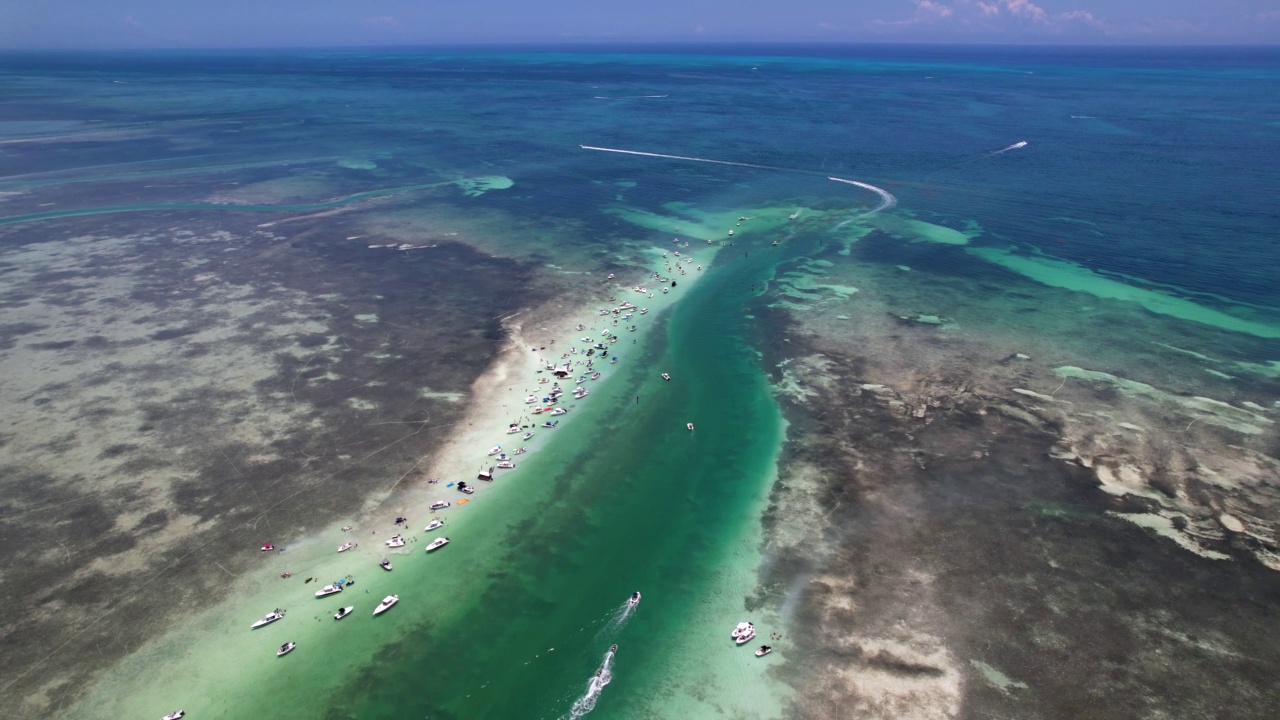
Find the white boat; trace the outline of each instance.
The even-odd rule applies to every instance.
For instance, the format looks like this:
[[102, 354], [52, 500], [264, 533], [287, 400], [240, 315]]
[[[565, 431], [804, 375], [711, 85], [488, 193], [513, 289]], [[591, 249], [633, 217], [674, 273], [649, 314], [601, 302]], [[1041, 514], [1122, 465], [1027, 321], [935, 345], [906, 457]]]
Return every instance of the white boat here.
[[379, 562], [379, 566], [383, 568], [384, 570], [389, 571], [393, 570], [393, 566], [389, 559], [384, 559]]
[[[520, 433], [522, 429], [519, 425], [510, 425], [507, 431], [507, 434], [513, 434]], [[491, 452], [490, 455], [496, 454]]]
[[460, 481], [456, 486], [459, 491], [468, 494], [472, 494], [475, 492], [475, 488], [471, 486], [464, 482]]
[[554, 416], [562, 415], [567, 414], [568, 410], [561, 408], [556, 408], [550, 413]]
[[501, 445], [496, 445], [489, 450], [487, 454], [490, 455], [495, 455], [502, 452]]
[[424, 551], [429, 552], [433, 551], [449, 543], [449, 538], [445, 537], [439, 537], [434, 540], [425, 547]]
[[343, 592], [343, 587], [342, 583], [333, 583], [322, 588], [314, 593], [315, 597], [319, 598], [338, 593]]
[[693, 431], [694, 427], [693, 423], [690, 422], [686, 424], [686, 426], [689, 431]]
[[734, 630], [731, 633], [731, 638], [736, 640], [744, 636], [749, 633], [754, 634], [754, 626], [750, 621], [738, 623]]
[[353, 542], [346, 542], [341, 545], [337, 548], [337, 552], [340, 553], [345, 552], [355, 547], [357, 545]]
[[542, 425], [542, 427], [550, 429], [555, 428], [559, 421], [545, 421]]
[[430, 506], [430, 510], [433, 511], [450, 507], [451, 503], [442, 500], [438, 500], [433, 502]]
[[528, 451], [527, 450], [526, 448], [522, 447], [514, 451], [513, 455], [519, 455], [523, 454]]
[[590, 377], [591, 380], [598, 380], [601, 376], [602, 375], [598, 372], [594, 372]]
[[263, 618], [255, 622], [251, 627], [251, 629], [256, 629], [270, 624], [282, 619], [285, 615], [285, 611], [277, 608], [263, 617]]
[[747, 634], [739, 637], [736, 641], [736, 645], [742, 645], [750, 641], [755, 638], [755, 632], [753, 627]]
[[339, 620], [345, 617], [350, 614], [354, 610], [354, 606], [349, 606], [340, 609], [337, 613], [333, 616], [335, 620]]
[[443, 518], [438, 518], [433, 520], [425, 527], [425, 531], [430, 531], [441, 527], [445, 524]]
[[573, 397], [578, 400], [585, 398], [589, 394], [590, 393], [584, 389], [580, 391], [575, 391]]
[[389, 595], [375, 608], [372, 614], [376, 616], [384, 612], [389, 609], [399, 601], [398, 595]]
[[506, 469], [513, 469], [516, 467], [513, 461], [503, 461], [498, 463], [497, 468]]
[[161, 718], [161, 720], [179, 720], [185, 716], [185, 710], [178, 710], [166, 715]]
[[384, 543], [389, 547], [394, 548], [403, 547], [405, 544], [405, 539], [400, 535], [395, 535]]
[[773, 648], [771, 646], [763, 645], [754, 652], [756, 657], [762, 657], [772, 652]]
[[639, 314], [644, 315], [648, 313], [649, 312], [648, 308], [644, 308], [640, 309]]
[[531, 439], [534, 435], [535, 434], [531, 431], [527, 431], [522, 437], [522, 439], [526, 441]]
[[635, 606], [639, 604], [641, 599], [641, 593], [636, 590], [628, 600], [628, 605]]
[[287, 654], [297, 647], [295, 642], [289, 642], [282, 645], [276, 653], [277, 657], [282, 656]]
[[525, 402], [527, 404], [534, 404], [538, 402], [537, 396], [531, 395], [526, 397]]
[[669, 381], [671, 380], [671, 376], [668, 373], [664, 372], [660, 374], [662, 375], [661, 376], [664, 380]]

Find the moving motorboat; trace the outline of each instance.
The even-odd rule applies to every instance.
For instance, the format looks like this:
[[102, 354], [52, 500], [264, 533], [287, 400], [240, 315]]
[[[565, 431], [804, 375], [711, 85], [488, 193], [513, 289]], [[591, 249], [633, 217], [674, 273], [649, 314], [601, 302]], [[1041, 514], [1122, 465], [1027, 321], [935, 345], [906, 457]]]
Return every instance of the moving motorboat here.
[[259, 620], [252, 624], [251, 629], [257, 629], [275, 622], [281, 619], [285, 616], [285, 611], [281, 609], [277, 608]]
[[347, 606], [339, 609], [333, 616], [335, 620], [339, 620], [345, 617], [350, 614], [354, 610], [354, 606]]
[[773, 648], [767, 645], [763, 645], [754, 652], [756, 657], [762, 657], [772, 652]]
[[438, 500], [433, 502], [430, 506], [430, 510], [434, 511], [450, 507], [451, 504], [448, 501]]
[[498, 463], [497, 468], [506, 469], [513, 469], [516, 467], [513, 461], [506, 460]]
[[179, 720], [185, 716], [185, 710], [178, 710], [173, 712], [162, 717], [161, 720]]
[[687, 429], [690, 431], [694, 431], [694, 427], [693, 423], [690, 422], [686, 424]]
[[376, 616], [384, 612], [389, 609], [399, 601], [398, 595], [390, 595], [385, 597], [383, 601], [375, 608], [372, 614]]
[[392, 564], [389, 560], [384, 558], [383, 560], [379, 562], [379, 566], [383, 568], [383, 569], [390, 572], [393, 568]]
[[314, 593], [315, 597], [320, 598], [339, 593], [343, 591], [343, 582], [339, 581], [322, 588]]
[[660, 374], [662, 375], [661, 376], [664, 380], [669, 381], [671, 380], [671, 376], [668, 373], [664, 372]]
[[337, 552], [340, 553], [345, 552], [355, 547], [356, 543], [348, 541], [344, 543], [337, 548]]
[[472, 494], [475, 492], [475, 488], [469, 485], [463, 481], [459, 481], [456, 486], [459, 491], [468, 494]]
[[394, 548], [402, 547], [407, 543], [402, 535], [395, 535], [384, 543], [389, 547]]
[[641, 594], [638, 590], [631, 595], [628, 601], [628, 605], [635, 606], [639, 604], [641, 599]]
[[430, 531], [442, 527], [445, 523], [443, 518], [435, 518], [425, 527], [425, 531]]
[[282, 656], [287, 654], [297, 647], [295, 642], [289, 642], [282, 645], [276, 653], [277, 657]]
[[425, 547], [424, 551], [429, 552], [433, 551], [449, 543], [449, 538], [445, 537], [439, 537], [434, 540]]

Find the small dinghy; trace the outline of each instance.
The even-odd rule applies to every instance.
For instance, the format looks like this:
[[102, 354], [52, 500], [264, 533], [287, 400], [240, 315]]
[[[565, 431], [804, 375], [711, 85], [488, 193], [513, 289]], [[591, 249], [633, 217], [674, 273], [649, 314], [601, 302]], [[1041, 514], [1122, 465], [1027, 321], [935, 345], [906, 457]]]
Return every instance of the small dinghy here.
[[390, 572], [393, 568], [392, 564], [388, 559], [384, 559], [379, 562], [379, 566], [385, 570]]
[[424, 529], [428, 532], [443, 526], [445, 524], [444, 519], [440, 518], [432, 520]]
[[355, 547], [357, 545], [353, 542], [346, 542], [341, 545], [337, 548], [337, 552], [340, 553], [345, 552]]
[[438, 500], [431, 503], [430, 510], [434, 511], [450, 507], [450, 503], [448, 501]]
[[424, 552], [431, 552], [449, 543], [449, 538], [445, 537], [439, 537], [434, 540], [425, 547]]
[[664, 372], [660, 374], [662, 375], [661, 376], [664, 380], [669, 381], [671, 380], [671, 376], [668, 373]]
[[773, 651], [772, 647], [767, 645], [763, 645], [754, 652], [756, 657], [762, 657], [769, 654]]
[[162, 717], [161, 720], [179, 720], [185, 716], [185, 710], [178, 710], [173, 712]]
[[285, 611], [278, 608], [252, 624], [251, 629], [257, 629], [275, 622], [281, 619], [285, 616]]
[[339, 581], [326, 586], [322, 588], [314, 593], [315, 597], [320, 598], [339, 593], [343, 591], [343, 583]]
[[353, 612], [355, 606], [349, 606], [341, 608], [334, 615], [333, 617], [336, 621], [342, 619]]
[[296, 642], [289, 642], [282, 645], [276, 653], [277, 657], [279, 657], [288, 654], [296, 648]]
[[396, 535], [384, 542], [389, 547], [394, 548], [403, 547], [406, 543], [402, 535]]
[[399, 600], [398, 595], [389, 595], [376, 607], [372, 614], [376, 616], [386, 611], [396, 604]]

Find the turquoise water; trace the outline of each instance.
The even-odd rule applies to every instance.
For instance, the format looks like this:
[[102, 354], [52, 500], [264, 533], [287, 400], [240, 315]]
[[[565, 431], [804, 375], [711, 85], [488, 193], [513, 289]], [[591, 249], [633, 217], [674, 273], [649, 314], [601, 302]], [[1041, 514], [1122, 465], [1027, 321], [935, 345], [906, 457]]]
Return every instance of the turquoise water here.
[[[724, 637], [745, 614], [761, 543], [760, 514], [776, 470], [784, 424], [758, 353], [772, 332], [755, 303], [778, 269], [845, 237], [845, 220], [901, 241], [865, 251], [859, 261], [1003, 286], [1034, 280], [1098, 297], [1136, 289], [1152, 312], [1227, 332], [1275, 325], [1280, 296], [1274, 235], [1279, 74], [1274, 51], [1179, 54], [919, 49], [802, 56], [802, 50], [761, 54], [319, 53], [6, 57], [0, 68], [9, 90], [0, 112], [4, 176], [0, 178], [0, 221], [10, 248], [66, 233], [169, 229], [199, 215], [343, 210], [342, 236], [408, 218], [425, 241], [445, 234], [431, 222], [447, 216], [454, 235], [535, 259], [529, 273], [562, 267], [626, 271], [645, 247], [670, 246], [670, 235], [627, 222], [625, 212], [750, 214], [762, 207], [806, 208], [781, 249], [746, 224], [678, 305], [646, 320], [660, 326], [649, 342], [622, 349], [623, 360], [564, 430], [483, 498], [486, 525], [469, 524], [436, 556], [407, 558], [396, 571], [404, 602], [345, 665], [339, 640], [326, 648], [326, 661], [290, 665], [288, 699], [318, 718], [545, 718], [570, 716], [610, 645], [620, 646], [594, 710], [601, 717], [683, 717], [762, 690], [753, 676], [722, 671], [751, 660]], [[243, 705], [223, 698], [224, 717], [297, 717], [298, 707], [257, 689]], [[1278, 355], [1269, 329], [1228, 352], [1241, 362], [1266, 363]], [[866, 189], [829, 182], [827, 174], [869, 183], [894, 194], [898, 205], [890, 217], [859, 217], [881, 200]], [[755, 168], [581, 150], [581, 144], [767, 166]], [[462, 177], [510, 177], [513, 187], [466, 197], [454, 183]], [[66, 145], [41, 137], [40, 122], [55, 120]], [[622, 602], [637, 589], [645, 598], [634, 614], [621, 615]], [[401, 277], [376, 289], [393, 297], [414, 281]], [[108, 676], [106, 686], [145, 683], [145, 678]], [[168, 169], [121, 170], [152, 162]], [[364, 252], [364, 239], [339, 252]]]

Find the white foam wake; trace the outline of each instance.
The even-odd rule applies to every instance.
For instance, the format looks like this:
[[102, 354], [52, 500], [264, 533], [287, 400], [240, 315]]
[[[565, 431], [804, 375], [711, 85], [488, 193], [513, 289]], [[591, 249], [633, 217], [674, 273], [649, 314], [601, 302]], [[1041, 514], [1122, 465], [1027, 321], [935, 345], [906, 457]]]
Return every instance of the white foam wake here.
[[895, 196], [883, 189], [870, 184], [858, 181], [840, 178], [832, 176], [828, 176], [829, 180], [848, 184], [860, 187], [871, 191], [877, 194], [881, 199], [880, 204], [870, 210], [860, 214], [854, 218], [851, 218], [837, 225], [837, 227], [841, 227], [855, 219], [872, 215], [893, 207], [897, 204], [897, 200]]
[[573, 703], [569, 716], [570, 720], [577, 720], [593, 711], [603, 690], [612, 680], [612, 670], [615, 653], [611, 648], [605, 655], [599, 668], [589, 681], [585, 693]]
[[581, 149], [633, 155], [691, 161], [732, 166], [771, 170], [793, 171], [792, 169], [754, 164], [684, 156], [619, 149], [580, 145]]
[[1019, 141], [1007, 147], [984, 155], [983, 157], [989, 157], [1025, 147], [1028, 145], [1028, 141]]

